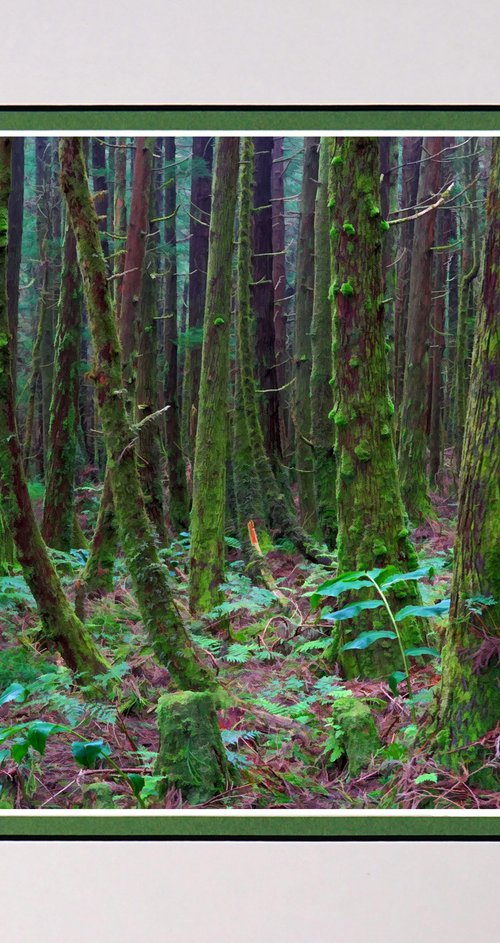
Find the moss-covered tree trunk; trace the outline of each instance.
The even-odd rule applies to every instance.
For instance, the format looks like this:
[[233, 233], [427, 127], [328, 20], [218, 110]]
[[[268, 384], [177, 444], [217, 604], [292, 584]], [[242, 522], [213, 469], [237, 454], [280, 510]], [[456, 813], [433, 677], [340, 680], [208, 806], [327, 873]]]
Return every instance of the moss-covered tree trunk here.
[[[446, 252], [442, 250], [435, 253], [434, 272], [434, 293], [432, 317], [432, 336], [430, 365], [430, 382], [429, 459], [429, 478], [431, 486], [436, 486], [436, 478], [440, 469], [443, 448], [442, 425], [442, 408], [443, 404], [442, 385], [442, 367], [444, 347], [445, 310], [446, 306], [447, 274], [449, 258]], [[439, 246], [445, 244], [445, 237], [448, 229], [446, 216], [450, 210], [441, 212], [437, 226], [437, 238]]]
[[[335, 275], [330, 292], [334, 305], [334, 405], [332, 416], [337, 432], [338, 484], [337, 488], [339, 573], [395, 565], [402, 571], [412, 570], [418, 560], [409, 539], [398, 483], [393, 435], [393, 404], [388, 392], [388, 372], [385, 342], [381, 256], [384, 225], [380, 213], [378, 140], [373, 138], [345, 138], [339, 147], [332, 138], [330, 154], [331, 252]], [[349, 650], [340, 655], [343, 669], [347, 676], [381, 676], [401, 667], [398, 646], [391, 640], [380, 640], [363, 651]], [[354, 620], [340, 624], [340, 642], [345, 643], [364, 631], [388, 628], [384, 609], [366, 610]], [[414, 584], [402, 583], [391, 601], [395, 609], [414, 602], [419, 596]], [[402, 622], [405, 638], [414, 641], [417, 637], [415, 626]]]
[[[383, 242], [382, 257], [382, 270], [384, 289], [384, 307], [386, 335], [392, 349], [389, 359], [389, 388], [393, 392], [395, 384], [395, 369], [394, 348], [396, 285], [397, 268], [396, 263], [398, 252], [397, 244], [400, 227], [393, 226], [387, 233]], [[382, 137], [379, 142], [380, 146], [380, 168], [381, 172], [380, 203], [382, 218], [387, 219], [397, 211], [398, 203], [399, 163], [399, 142], [397, 137]]]
[[204, 689], [214, 683], [212, 672], [203, 662], [201, 655], [191, 642], [173, 599], [167, 570], [160, 562], [156, 548], [154, 532], [148, 518], [139, 481], [134, 444], [135, 435], [128, 418], [121, 366], [121, 353], [105, 262], [100, 243], [96, 215], [92, 203], [83, 159], [81, 138], [62, 138], [60, 151], [62, 187], [76, 239], [79, 264], [86, 296], [94, 350], [97, 397], [106, 445], [107, 457], [120, 536], [144, 625], [159, 660], [168, 667], [174, 679], [181, 687], [193, 690]]
[[260, 391], [259, 398], [261, 423], [265, 444], [274, 472], [279, 474], [281, 469], [282, 449], [280, 434], [280, 410], [279, 387], [275, 346], [275, 322], [273, 268], [273, 221], [271, 197], [271, 181], [273, 161], [273, 137], [255, 137], [254, 142], [254, 174], [252, 226], [252, 279], [251, 302], [254, 316], [256, 375]]
[[193, 499], [191, 517], [191, 534], [189, 600], [191, 611], [195, 613], [210, 611], [220, 598], [219, 585], [223, 580], [224, 558], [224, 525], [226, 490], [226, 466], [228, 438], [229, 343], [231, 316], [231, 272], [239, 159], [239, 139], [230, 137], [217, 139], [209, 241], [209, 249], [200, 392], [193, 478]]
[[[409, 290], [414, 226], [414, 220], [409, 220], [401, 226], [399, 246], [399, 261], [397, 271], [397, 278], [394, 323], [394, 399], [396, 411], [396, 419], [398, 420], [403, 391]], [[422, 143], [422, 138], [403, 138], [402, 154], [401, 211], [402, 216], [412, 215], [417, 199]]]
[[318, 177], [319, 155], [319, 138], [304, 138], [305, 151], [301, 193], [301, 210], [297, 254], [296, 307], [295, 334], [295, 387], [294, 414], [296, 433], [296, 469], [298, 485], [301, 524], [311, 533], [315, 532], [317, 525], [317, 517], [313, 457], [310, 442], [311, 418], [310, 383], [312, 353], [311, 348], [311, 325], [313, 309], [314, 283], [314, 211]]
[[67, 552], [73, 547], [73, 536], [75, 512], [74, 489], [77, 439], [80, 353], [82, 318], [82, 301], [81, 280], [78, 267], [75, 237], [69, 223], [65, 231], [58, 318], [55, 345], [54, 377], [48, 452], [42, 534], [46, 543], [53, 548]]
[[9, 245], [8, 257], [7, 282], [8, 309], [12, 364], [14, 391], [16, 391], [17, 380], [18, 324], [19, 300], [19, 283], [23, 226], [24, 192], [24, 169], [25, 165], [24, 154], [25, 142], [23, 137], [14, 137], [12, 141], [12, 180], [8, 211]]
[[[438, 716], [438, 744], [445, 762], [453, 768], [462, 770], [464, 765], [472, 772], [494, 757], [476, 742], [497, 725], [500, 714], [500, 689], [499, 685], [500, 563], [498, 533], [500, 514], [500, 473], [498, 375], [498, 318], [500, 287], [500, 142], [494, 139], [489, 193], [487, 207], [487, 232], [481, 302], [476, 326], [461, 468], [458, 519], [449, 625], [446, 632]], [[482, 771], [481, 779], [492, 787], [498, 780], [491, 769]], [[494, 603], [484, 607], [486, 599]]]
[[333, 550], [335, 546], [337, 530], [336, 499], [336, 467], [334, 451], [334, 436], [330, 413], [333, 406], [332, 383], [332, 306], [329, 298], [330, 276], [329, 218], [328, 199], [329, 146], [327, 138], [322, 138], [320, 145], [319, 170], [314, 223], [314, 297], [311, 330], [312, 365], [310, 378], [311, 416], [310, 440], [313, 446], [313, 467], [319, 532], [327, 546]]
[[473, 284], [479, 273], [480, 261], [478, 214], [476, 203], [477, 187], [475, 181], [478, 168], [478, 139], [473, 139], [468, 146], [469, 151], [467, 164], [469, 177], [472, 184], [468, 193], [468, 201], [465, 208], [466, 216], [462, 257], [462, 272], [459, 295], [457, 326], [454, 384], [454, 426], [456, 457], [456, 468], [460, 469], [461, 456], [464, 434], [467, 399], [469, 363], [468, 330]]
[[[152, 222], [148, 221], [147, 244], [143, 267], [143, 279], [137, 328], [138, 334], [138, 355], [136, 379], [136, 422], [149, 419], [158, 409], [158, 345], [157, 341], [158, 325], [158, 281], [159, 267], [158, 248], [160, 241], [160, 231], [157, 219], [161, 216], [157, 175], [151, 172], [151, 190], [149, 215]], [[161, 433], [159, 421], [145, 421], [140, 429], [137, 442], [140, 479], [148, 515], [155, 529], [161, 546], [167, 546], [169, 539], [166, 518], [163, 483], [163, 464], [161, 444]], [[157, 146], [155, 160], [159, 162], [163, 157], [163, 150]]]
[[107, 158], [105, 140], [101, 137], [92, 137], [92, 168], [94, 195], [94, 204], [98, 220], [99, 229], [101, 233], [101, 243], [108, 268], [109, 266], [108, 214], [109, 206], [109, 194]]
[[107, 664], [94, 643], [90, 634], [78, 619], [63, 591], [60, 580], [50, 560], [35, 519], [28, 491], [16, 422], [14, 394], [11, 371], [11, 358], [6, 287], [8, 231], [7, 222], [7, 207], [10, 188], [11, 158], [11, 141], [7, 138], [0, 138], [0, 487], [2, 499], [2, 513], [15, 542], [17, 559], [37, 604], [46, 640], [54, 645], [71, 668], [82, 673], [88, 680], [107, 669]]
[[213, 155], [213, 138], [203, 137], [193, 137], [192, 150], [192, 166], [190, 214], [189, 267], [188, 332], [184, 364], [182, 405], [182, 438], [184, 451], [193, 459], [195, 445], [201, 369], [203, 324], [207, 276]]
[[126, 185], [126, 138], [118, 138], [115, 157], [114, 199], [113, 230], [115, 238], [114, 261], [114, 286], [117, 316], [120, 314], [123, 284], [123, 274], [125, 266], [127, 224]]
[[168, 408], [165, 425], [169, 488], [169, 517], [171, 526], [175, 532], [186, 531], [189, 526], [189, 503], [186, 474], [186, 465], [181, 440], [181, 428], [178, 395], [179, 378], [178, 371], [177, 277], [176, 214], [177, 191], [175, 162], [176, 158], [175, 137], [167, 137], [165, 141], [165, 162], [167, 167], [165, 193], [165, 236], [166, 252], [164, 282], [165, 299], [164, 322], [164, 343], [165, 357], [164, 396], [165, 404]]
[[[436, 211], [432, 210], [415, 220], [411, 263], [406, 340], [406, 354], [399, 443], [399, 468], [403, 501], [411, 521], [417, 525], [433, 515], [428, 494], [427, 455], [428, 440], [427, 433], [427, 401], [423, 393], [428, 387], [429, 371], [430, 319], [432, 307], [432, 249], [435, 231]], [[423, 161], [420, 177], [417, 202], [420, 208], [435, 202], [441, 178], [441, 164], [437, 155], [442, 149], [444, 139], [435, 137], [424, 138], [422, 153]]]
[[287, 451], [287, 431], [289, 423], [289, 406], [286, 389], [282, 389], [292, 379], [287, 344], [287, 292], [286, 269], [284, 180], [285, 176], [284, 139], [275, 136], [272, 154], [271, 194], [272, 212], [272, 246], [273, 254], [272, 273], [274, 289], [274, 311], [276, 378], [279, 391], [280, 435], [281, 447], [284, 455]]

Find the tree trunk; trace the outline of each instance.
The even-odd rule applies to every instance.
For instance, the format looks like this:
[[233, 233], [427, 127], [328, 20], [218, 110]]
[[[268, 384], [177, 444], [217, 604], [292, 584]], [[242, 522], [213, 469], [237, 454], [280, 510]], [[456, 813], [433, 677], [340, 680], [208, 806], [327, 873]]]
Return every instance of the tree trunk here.
[[[476, 326], [461, 468], [457, 534], [449, 625], [446, 632], [439, 704], [437, 741], [445, 762], [453, 768], [462, 771], [465, 766], [472, 772], [489, 760], [486, 749], [476, 742], [497, 724], [500, 713], [500, 690], [498, 684], [498, 629], [500, 617], [500, 570], [498, 556], [498, 522], [500, 514], [499, 480], [500, 476], [498, 413], [498, 365], [497, 346], [500, 252], [500, 148], [498, 139], [493, 139], [493, 153], [487, 211], [485, 262], [480, 310]], [[493, 789], [499, 783], [493, 770], [483, 769], [478, 778]]]
[[228, 432], [229, 347], [231, 313], [231, 263], [232, 259], [239, 159], [239, 138], [226, 137], [218, 139], [214, 179], [210, 228], [206, 300], [199, 405], [193, 477], [193, 500], [191, 518], [191, 539], [189, 596], [190, 608], [193, 613], [209, 612], [220, 600], [219, 584], [223, 581], [224, 557], [224, 523], [226, 488], [226, 467]]
[[280, 437], [280, 415], [278, 385], [278, 374], [276, 366], [275, 338], [273, 269], [273, 225], [271, 195], [271, 181], [273, 154], [273, 139], [256, 137], [254, 141], [254, 205], [252, 219], [252, 248], [253, 254], [252, 307], [255, 319], [255, 347], [258, 385], [261, 391], [259, 395], [262, 427], [265, 444], [274, 472], [279, 474], [282, 458], [282, 451]]
[[75, 512], [74, 487], [78, 418], [79, 372], [82, 314], [82, 294], [74, 234], [69, 223], [66, 228], [55, 350], [54, 378], [51, 414], [42, 533], [44, 540], [51, 547], [68, 553], [73, 545], [73, 535]]
[[[429, 378], [430, 317], [432, 306], [432, 250], [435, 229], [436, 211], [432, 210], [415, 220], [410, 279], [406, 341], [406, 354], [399, 448], [399, 466], [403, 501], [411, 521], [417, 525], [433, 515], [428, 495], [426, 413], [427, 409], [426, 397], [422, 393], [427, 389]], [[418, 193], [418, 207], [435, 202], [441, 178], [441, 165], [437, 155], [442, 150], [443, 138], [424, 138], [423, 160]]]
[[315, 532], [317, 525], [313, 456], [309, 441], [311, 426], [310, 379], [311, 371], [311, 329], [314, 289], [314, 207], [318, 180], [319, 150], [319, 138], [305, 138], [304, 144], [305, 150], [301, 197], [301, 213], [297, 257], [295, 344], [295, 395], [296, 461], [301, 523], [308, 532]]
[[[402, 224], [399, 247], [399, 262], [397, 272], [397, 283], [395, 309], [394, 362], [394, 395], [397, 423], [399, 429], [399, 415], [403, 391], [405, 360], [408, 305], [414, 226], [414, 220]], [[404, 138], [402, 152], [403, 167], [402, 169], [401, 216], [412, 215], [417, 201], [422, 143], [422, 138]]]
[[83, 160], [81, 138], [62, 138], [61, 143], [61, 182], [77, 244], [78, 258], [86, 297], [94, 349], [97, 397], [106, 445], [108, 464], [121, 540], [145, 629], [149, 633], [157, 657], [168, 669], [180, 687], [192, 690], [202, 690], [215, 683], [211, 669], [204, 665], [199, 652], [190, 641], [172, 596], [167, 570], [160, 562], [155, 544], [154, 532], [149, 522], [139, 481], [134, 445], [134, 433], [127, 414], [121, 364], [121, 354], [105, 262], [100, 243], [96, 214], [92, 204]]
[[23, 227], [24, 191], [24, 138], [17, 137], [12, 139], [12, 184], [8, 209], [9, 247], [8, 255], [7, 282], [8, 312], [13, 375], [14, 395], [16, 391], [17, 379], [19, 284]]
[[[431, 349], [430, 394], [429, 463], [429, 478], [431, 486], [436, 487], [436, 479], [441, 466], [441, 460], [443, 448], [442, 435], [442, 408], [443, 404], [442, 385], [442, 366], [444, 350], [444, 339], [448, 257], [445, 250], [436, 252], [434, 272], [434, 297], [432, 313], [432, 344]], [[437, 232], [438, 245], [444, 245], [448, 228], [445, 214], [450, 214], [445, 210], [438, 219]]]
[[334, 437], [330, 414], [333, 406], [332, 383], [332, 306], [329, 298], [330, 272], [328, 187], [329, 160], [328, 155], [328, 138], [323, 138], [320, 145], [319, 170], [314, 223], [314, 298], [311, 328], [312, 364], [310, 380], [311, 412], [311, 426], [310, 437], [313, 447], [314, 480], [319, 530], [324, 541], [331, 550], [335, 548], [337, 529], [336, 500], [336, 466], [334, 452]]
[[37, 603], [46, 639], [53, 643], [71, 669], [82, 673], [89, 682], [96, 674], [107, 671], [108, 665], [95, 645], [90, 634], [76, 617], [63, 591], [60, 580], [50, 560], [35, 519], [27, 487], [17, 429], [13, 386], [11, 372], [11, 359], [6, 288], [7, 268], [7, 209], [10, 187], [11, 143], [9, 138], [0, 138], [0, 485], [2, 496], [2, 510], [16, 546], [17, 559], [22, 568], [24, 576]]
[[[152, 416], [158, 409], [158, 369], [157, 365], [158, 351], [157, 337], [158, 327], [157, 279], [158, 275], [158, 250], [160, 231], [158, 222], [148, 220], [147, 247], [143, 267], [143, 277], [138, 324], [138, 356], [136, 384], [136, 421], [140, 422]], [[166, 521], [163, 483], [160, 423], [155, 421], [148, 421], [141, 427], [138, 438], [138, 461], [141, 485], [145, 500], [147, 512], [163, 548], [170, 542]], [[151, 189], [149, 218], [161, 217], [156, 182], [157, 175], [152, 173], [150, 183]], [[157, 149], [156, 160], [163, 161], [163, 149]]]
[[95, 195], [94, 204], [98, 220], [98, 224], [101, 234], [101, 243], [108, 268], [109, 266], [109, 243], [107, 234], [108, 230], [108, 215], [109, 201], [107, 167], [106, 158], [106, 148], [104, 139], [95, 137], [92, 140], [92, 167], [94, 191]]
[[285, 245], [285, 222], [284, 181], [285, 165], [283, 157], [283, 138], [275, 137], [272, 155], [271, 195], [272, 209], [272, 241], [273, 261], [272, 270], [274, 297], [274, 316], [276, 371], [277, 385], [279, 389], [280, 441], [283, 454], [287, 452], [287, 437], [286, 432], [289, 422], [289, 408], [286, 390], [282, 389], [292, 379], [287, 344], [287, 296]]
[[169, 136], [165, 141], [165, 160], [167, 167], [167, 177], [165, 191], [165, 239], [166, 247], [164, 345], [165, 357], [164, 392], [165, 405], [169, 406], [166, 416], [166, 447], [168, 466], [169, 490], [169, 512], [170, 524], [175, 532], [186, 531], [189, 526], [189, 504], [185, 461], [181, 441], [180, 414], [178, 399], [178, 346], [177, 291], [176, 205], [176, 176], [175, 167], [176, 153], [175, 138]]
[[192, 173], [190, 211], [188, 329], [184, 366], [182, 403], [183, 403], [182, 435], [184, 451], [193, 459], [196, 434], [201, 368], [203, 329], [207, 275], [211, 202], [211, 192], [213, 153], [213, 138], [201, 137], [193, 137], [192, 150]]
[[[334, 406], [332, 414], [337, 433], [338, 488], [338, 547], [339, 573], [396, 565], [402, 572], [414, 569], [417, 558], [409, 539], [398, 483], [392, 428], [394, 408], [388, 392], [388, 375], [385, 342], [381, 259], [383, 224], [380, 217], [379, 150], [377, 138], [345, 138], [339, 148], [332, 138], [329, 195], [332, 208], [331, 255], [336, 274], [330, 291], [334, 304]], [[341, 664], [347, 676], [379, 677], [401, 667], [397, 644], [382, 639], [363, 651], [349, 650], [341, 654]], [[353, 621], [340, 623], [340, 641], [342, 645], [362, 631], [388, 628], [384, 609], [365, 611]], [[414, 583], [401, 584], [391, 600], [393, 608], [398, 609], [419, 599]], [[406, 642], [419, 638], [415, 625], [406, 620], [401, 623]]]

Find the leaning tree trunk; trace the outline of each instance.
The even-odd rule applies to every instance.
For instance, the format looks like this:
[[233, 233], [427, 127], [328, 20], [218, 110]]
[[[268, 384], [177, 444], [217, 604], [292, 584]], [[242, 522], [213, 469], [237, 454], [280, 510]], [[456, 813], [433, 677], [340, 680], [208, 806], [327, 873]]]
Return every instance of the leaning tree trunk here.
[[[427, 402], [423, 392], [427, 389], [429, 378], [430, 318], [432, 307], [432, 250], [435, 229], [436, 211], [433, 209], [415, 220], [410, 279], [406, 341], [406, 355], [399, 444], [399, 464], [402, 498], [410, 519], [416, 526], [433, 515], [428, 494], [427, 459]], [[441, 164], [436, 155], [442, 150], [443, 138], [424, 138], [423, 155], [425, 161], [421, 170], [417, 202], [420, 207], [435, 202], [440, 182]]]
[[[409, 538], [399, 489], [393, 438], [393, 405], [388, 392], [388, 373], [385, 343], [381, 258], [383, 233], [387, 224], [380, 218], [379, 149], [376, 138], [345, 138], [340, 146], [332, 138], [330, 180], [331, 230], [331, 259], [336, 273], [329, 292], [334, 302], [334, 406], [332, 415], [337, 434], [338, 489], [338, 549], [339, 573], [396, 565], [402, 572], [414, 569], [417, 558]], [[378, 677], [401, 667], [398, 649], [395, 643], [383, 639], [363, 651], [349, 650], [341, 655], [341, 664], [347, 676]], [[383, 609], [365, 611], [353, 621], [340, 623], [340, 643], [344, 643], [366, 630], [387, 629], [387, 621]], [[419, 595], [414, 583], [401, 584], [391, 601], [394, 610], [417, 600]], [[401, 623], [406, 641], [418, 639], [416, 627], [405, 620]]]
[[[487, 234], [481, 304], [476, 327], [461, 468], [457, 539], [455, 547], [451, 606], [443, 653], [443, 669], [439, 700], [437, 742], [445, 763], [461, 772], [465, 765], [471, 773], [489, 761], [488, 752], [479, 742], [498, 722], [500, 714], [500, 689], [498, 683], [500, 604], [500, 572], [498, 546], [498, 523], [500, 515], [500, 466], [498, 388], [498, 328], [500, 253], [500, 143], [494, 138], [490, 185], [487, 208]], [[483, 769], [478, 779], [494, 788], [499, 783], [492, 770]]]
[[55, 346], [54, 376], [46, 480], [42, 533], [44, 540], [50, 547], [67, 552], [74, 546], [73, 539], [75, 512], [74, 488], [78, 421], [79, 374], [82, 319], [82, 301], [81, 280], [78, 268], [75, 237], [68, 222], [65, 234], [58, 319]]
[[11, 359], [6, 288], [8, 235], [7, 228], [7, 206], [10, 188], [11, 141], [7, 138], [0, 138], [0, 487], [2, 498], [2, 511], [15, 542], [17, 559], [37, 604], [46, 640], [55, 646], [71, 669], [82, 673], [89, 682], [96, 674], [105, 672], [108, 667], [87, 630], [78, 619], [65, 595], [58, 575], [49, 557], [35, 518], [28, 491], [16, 422], [14, 393], [11, 371]]
[[179, 686], [192, 690], [203, 690], [215, 683], [212, 672], [203, 662], [200, 654], [190, 640], [173, 599], [167, 571], [158, 558], [153, 529], [148, 519], [140, 486], [134, 445], [135, 432], [130, 423], [125, 404], [127, 393], [124, 389], [121, 365], [121, 353], [113, 307], [99, 235], [96, 215], [91, 199], [83, 158], [81, 138], [62, 138], [60, 147], [62, 187], [76, 239], [79, 263], [86, 297], [94, 349], [97, 396], [105, 441], [112, 488], [121, 541], [136, 594], [143, 622], [159, 661], [166, 666]]
[[301, 195], [301, 212], [297, 256], [295, 343], [295, 390], [294, 415], [296, 431], [296, 468], [298, 484], [300, 515], [302, 524], [307, 531], [315, 532], [317, 525], [313, 457], [310, 442], [311, 418], [310, 384], [311, 366], [311, 325], [313, 309], [314, 279], [314, 209], [318, 177], [319, 153], [319, 138], [304, 138], [305, 153]]
[[191, 516], [189, 603], [192, 613], [209, 612], [220, 600], [219, 584], [223, 581], [224, 557], [224, 530], [228, 433], [229, 347], [231, 315], [231, 263], [232, 259], [239, 159], [239, 138], [218, 138], [212, 197], [212, 210], [210, 226], [206, 300], [199, 404], [193, 476], [193, 500]]
[[336, 466], [334, 452], [334, 439], [330, 413], [333, 406], [332, 383], [332, 306], [329, 298], [330, 272], [328, 189], [328, 139], [322, 137], [320, 145], [319, 170], [314, 223], [314, 297], [311, 330], [312, 365], [310, 380], [310, 398], [311, 425], [310, 436], [313, 448], [314, 480], [319, 530], [324, 541], [332, 551], [335, 547], [337, 528], [336, 499]]
[[180, 412], [178, 398], [178, 345], [177, 300], [176, 195], [176, 178], [175, 165], [176, 153], [175, 138], [169, 136], [165, 141], [165, 161], [167, 165], [167, 177], [165, 189], [165, 241], [167, 248], [164, 278], [165, 303], [164, 338], [165, 361], [164, 390], [165, 405], [169, 407], [167, 411], [165, 424], [169, 487], [169, 512], [170, 524], [175, 532], [186, 531], [189, 526], [189, 504], [185, 460], [181, 442]]

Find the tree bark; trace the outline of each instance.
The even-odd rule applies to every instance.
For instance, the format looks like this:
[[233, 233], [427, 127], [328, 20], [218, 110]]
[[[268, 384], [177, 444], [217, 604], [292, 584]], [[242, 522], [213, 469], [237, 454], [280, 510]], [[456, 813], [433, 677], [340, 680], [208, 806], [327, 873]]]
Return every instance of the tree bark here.
[[[398, 428], [399, 426], [399, 415], [403, 390], [406, 346], [406, 338], [409, 292], [414, 226], [414, 221], [410, 220], [401, 226], [399, 249], [399, 261], [397, 271], [397, 282], [395, 308], [394, 361], [394, 400]], [[402, 166], [401, 205], [402, 215], [413, 215], [413, 208], [417, 202], [420, 167], [420, 159], [422, 148], [422, 138], [404, 138], [402, 152], [403, 168]]]
[[[500, 572], [498, 550], [498, 523], [500, 512], [499, 480], [500, 476], [497, 333], [498, 329], [500, 251], [500, 143], [495, 137], [494, 141], [487, 211], [485, 261], [480, 309], [476, 326], [461, 468], [457, 533], [449, 624], [446, 631], [438, 715], [438, 747], [446, 763], [454, 769], [462, 770], [465, 764], [471, 774], [489, 760], [486, 749], [476, 742], [497, 724], [500, 713], [500, 690], [498, 684]], [[492, 767], [479, 773], [479, 780], [493, 789], [499, 784]], [[482, 605], [489, 597], [491, 605]], [[475, 604], [469, 603], [477, 596]]]
[[209, 240], [208, 270], [198, 418], [193, 476], [193, 499], [191, 517], [191, 532], [189, 602], [192, 613], [209, 612], [220, 600], [219, 584], [223, 581], [224, 559], [224, 525], [226, 490], [226, 467], [228, 436], [229, 344], [231, 316], [231, 263], [232, 259], [239, 159], [239, 138], [227, 137], [217, 140]]
[[18, 323], [19, 301], [19, 283], [23, 226], [24, 192], [24, 138], [17, 137], [12, 139], [12, 184], [9, 200], [8, 213], [9, 243], [7, 279], [8, 314], [12, 358], [13, 382], [15, 395], [17, 382]]
[[332, 306], [329, 297], [329, 289], [331, 281], [330, 267], [328, 189], [329, 158], [328, 153], [328, 138], [322, 138], [320, 145], [319, 168], [314, 224], [314, 291], [313, 310], [310, 335], [312, 352], [312, 363], [310, 381], [311, 440], [313, 448], [314, 481], [319, 530], [324, 541], [331, 550], [335, 548], [337, 529], [336, 498], [336, 465], [334, 451], [334, 438], [330, 413], [333, 406], [332, 381]]
[[[338, 572], [363, 571], [394, 564], [403, 572], [413, 570], [418, 560], [408, 535], [398, 481], [392, 429], [394, 408], [388, 392], [388, 374], [385, 341], [381, 258], [383, 222], [380, 215], [379, 150], [377, 138], [344, 138], [340, 148], [332, 138], [329, 195], [332, 208], [330, 238], [332, 265], [336, 270], [329, 294], [334, 302], [334, 404], [332, 416], [337, 433]], [[402, 667], [397, 646], [393, 641], [381, 640], [364, 650], [349, 650], [339, 655], [346, 676], [380, 677]], [[354, 620], [340, 623], [340, 644], [344, 644], [362, 631], [384, 629], [388, 626], [383, 608], [363, 612]], [[391, 597], [391, 605], [396, 609], [419, 599], [415, 583], [402, 583]], [[401, 624], [406, 641], [415, 642], [419, 636], [415, 623], [405, 619]]]
[[[436, 211], [432, 210], [415, 220], [410, 279], [406, 341], [406, 356], [399, 447], [399, 462], [402, 498], [410, 519], [416, 526], [433, 515], [428, 493], [427, 460], [427, 402], [423, 393], [427, 389], [429, 378], [430, 317], [432, 306], [432, 250], [435, 229]], [[423, 160], [418, 193], [418, 206], [434, 202], [438, 191], [441, 177], [441, 165], [437, 156], [443, 145], [443, 138], [430, 137], [423, 140]]]

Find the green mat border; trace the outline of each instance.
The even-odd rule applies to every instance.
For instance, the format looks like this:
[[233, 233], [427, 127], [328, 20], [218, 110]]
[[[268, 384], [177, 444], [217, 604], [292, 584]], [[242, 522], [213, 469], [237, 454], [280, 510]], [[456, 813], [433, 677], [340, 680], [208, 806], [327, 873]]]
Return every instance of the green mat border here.
[[46, 132], [63, 130], [70, 131], [103, 130], [212, 131], [257, 131], [261, 130], [296, 131], [333, 131], [337, 130], [386, 131], [437, 130], [491, 132], [500, 131], [500, 108], [492, 106], [406, 106], [401, 105], [381, 106], [282, 106], [273, 108], [265, 106], [143, 106], [139, 107], [129, 106], [0, 106], [0, 128], [4, 131]]
[[[148, 130], [185, 132], [200, 131], [330, 131], [345, 130], [366, 131], [459, 130], [489, 133], [500, 132], [500, 108], [485, 106], [367, 106], [357, 107], [333, 105], [329, 107], [206, 107], [113, 106], [93, 107], [0, 107], [0, 128], [4, 131], [40, 133], [57, 131], [118, 130], [133, 131]], [[484, 816], [468, 813], [462, 816], [366, 815], [353, 813], [310, 816], [280, 814], [264, 816], [254, 813], [247, 815], [135, 815], [124, 812], [111, 815], [60, 814], [47, 816], [22, 812], [12, 815], [0, 814], [0, 839], [96, 838], [129, 839], [252, 839], [256, 840], [307, 839], [315, 840], [444, 839], [450, 840], [499, 838], [500, 832], [500, 815]]]
[[500, 816], [463, 815], [459, 816], [425, 815], [365, 816], [361, 814], [310, 816], [280, 814], [262, 817], [258, 813], [242, 816], [202, 814], [194, 816], [179, 814], [133, 815], [125, 812], [112, 815], [87, 815], [67, 814], [45, 816], [21, 812], [17, 814], [0, 816], [0, 839], [18, 838], [29, 839], [55, 838], [136, 839], [183, 839], [228, 840], [232, 839], [277, 840], [283, 839], [312, 840], [366, 840], [411, 839], [429, 840], [500, 839]]

